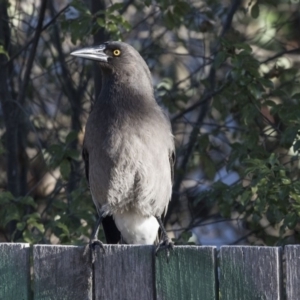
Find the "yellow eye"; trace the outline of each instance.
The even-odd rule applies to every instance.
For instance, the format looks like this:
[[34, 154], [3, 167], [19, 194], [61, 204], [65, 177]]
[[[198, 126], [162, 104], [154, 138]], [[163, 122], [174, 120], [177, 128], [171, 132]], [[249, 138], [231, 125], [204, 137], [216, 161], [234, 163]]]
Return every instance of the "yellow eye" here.
[[120, 56], [121, 52], [120, 50], [116, 49], [113, 51], [113, 55], [116, 56]]

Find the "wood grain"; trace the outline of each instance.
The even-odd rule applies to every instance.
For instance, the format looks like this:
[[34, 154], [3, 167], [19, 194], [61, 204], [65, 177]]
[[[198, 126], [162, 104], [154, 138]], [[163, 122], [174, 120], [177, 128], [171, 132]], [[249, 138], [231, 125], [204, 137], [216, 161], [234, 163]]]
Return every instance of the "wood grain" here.
[[94, 266], [94, 277], [95, 299], [98, 300], [102, 299], [121, 300], [150, 300], [154, 298], [153, 259], [153, 246], [121, 245], [106, 245], [105, 248], [106, 249], [105, 254], [101, 251], [97, 251], [96, 260]]
[[43, 299], [55, 299], [72, 300], [77, 299], [79, 300], [92, 299], [92, 268], [89, 262], [89, 255], [83, 255], [84, 247], [68, 246], [40, 245], [33, 246], [34, 284], [34, 299], [38, 300]]
[[270, 300], [281, 299], [282, 291], [282, 281], [281, 274], [282, 270], [281, 265], [281, 248], [275, 247], [236, 246], [226, 246], [221, 247], [220, 256], [220, 294], [222, 300], [231, 300], [235, 299], [242, 300], [253, 300], [262, 299]]
[[286, 262], [286, 298], [287, 300], [291, 300], [300, 299], [300, 246], [298, 245], [289, 245], [284, 247]]
[[216, 272], [217, 268], [216, 261], [216, 247], [181, 246], [176, 246], [173, 251], [170, 252], [169, 262], [167, 262], [166, 253], [161, 251], [155, 261], [156, 277], [156, 285], [157, 299], [162, 300], [179, 300], [183, 299], [196, 300], [213, 300], [217, 299], [217, 277]]
[[0, 299], [19, 300], [25, 300], [30, 299], [30, 265], [29, 261], [30, 253], [30, 249], [29, 244], [21, 243], [0, 243]]

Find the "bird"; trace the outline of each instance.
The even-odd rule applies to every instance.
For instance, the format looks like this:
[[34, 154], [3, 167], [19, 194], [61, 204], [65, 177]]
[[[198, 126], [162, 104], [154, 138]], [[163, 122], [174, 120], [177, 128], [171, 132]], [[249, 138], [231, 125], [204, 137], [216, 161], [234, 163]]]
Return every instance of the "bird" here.
[[115, 244], [119, 243], [130, 244], [157, 245], [156, 252], [163, 248], [172, 249], [174, 245], [169, 238], [163, 224], [163, 218], [166, 213], [171, 196], [174, 173], [175, 151], [174, 140], [169, 119], [155, 99], [151, 73], [145, 61], [136, 49], [125, 42], [109, 41], [100, 45], [79, 49], [70, 54], [74, 56], [95, 61], [100, 66], [102, 73], [102, 88], [86, 123], [82, 154], [85, 167], [85, 171], [92, 198], [97, 210], [99, 217], [90, 241], [90, 246], [100, 245], [104, 250], [102, 241], [97, 238], [99, 227], [102, 223], [107, 243]]

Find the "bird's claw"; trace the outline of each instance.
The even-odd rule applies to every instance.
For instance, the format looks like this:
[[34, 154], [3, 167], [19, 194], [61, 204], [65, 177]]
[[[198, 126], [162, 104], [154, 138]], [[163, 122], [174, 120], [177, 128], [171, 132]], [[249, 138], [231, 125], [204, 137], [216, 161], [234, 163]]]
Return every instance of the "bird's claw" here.
[[97, 246], [99, 246], [102, 250], [104, 254], [106, 252], [104, 246], [104, 245], [101, 241], [97, 239], [94, 239], [90, 241], [89, 244], [89, 248], [93, 251], [95, 251]]
[[95, 262], [96, 254], [96, 247], [99, 246], [101, 250], [102, 250], [105, 255], [106, 251], [104, 247], [104, 245], [100, 240], [96, 239], [92, 239], [91, 241], [90, 239], [89, 245], [88, 243], [85, 249], [84, 254], [85, 255], [88, 251], [88, 249], [90, 249], [91, 261], [93, 263]]
[[159, 251], [165, 250], [167, 255], [167, 262], [169, 262], [170, 252], [171, 249], [172, 251], [174, 247], [174, 243], [169, 240], [169, 238], [162, 240], [158, 245], [155, 250], [155, 255], [157, 256]]

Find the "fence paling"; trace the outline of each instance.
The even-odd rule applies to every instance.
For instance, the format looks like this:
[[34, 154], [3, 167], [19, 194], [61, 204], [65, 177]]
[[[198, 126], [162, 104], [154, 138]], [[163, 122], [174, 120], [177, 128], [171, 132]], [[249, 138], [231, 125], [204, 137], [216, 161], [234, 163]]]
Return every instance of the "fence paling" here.
[[0, 243], [0, 299], [6, 300], [15, 299], [29, 299], [30, 293], [30, 270], [29, 257], [30, 251], [29, 244], [25, 244], [19, 243], [18, 244]]
[[[218, 267], [215, 247], [178, 246], [172, 251], [168, 262], [164, 252], [160, 252], [157, 258], [154, 254], [154, 247], [150, 246], [122, 245], [107, 245], [105, 253], [97, 252], [95, 265], [91, 264], [89, 255], [83, 255], [84, 247], [71, 246], [35, 245], [32, 252], [33, 270], [33, 289], [34, 299], [90, 299], [129, 300], [142, 299], [175, 300], [188, 299], [215, 300], [219, 299], [226, 300], [283, 299], [281, 295], [286, 294], [288, 300], [295, 300], [300, 299], [300, 246], [286, 246], [284, 250], [286, 259], [286, 279], [282, 274], [282, 249], [278, 247], [227, 246], [221, 247]], [[12, 244], [2, 243], [0, 247], [0, 300], [10, 300], [31, 299], [30, 270], [30, 249], [28, 244]], [[286, 280], [286, 289], [284, 293], [282, 281]]]
[[68, 246], [40, 245], [35, 245], [33, 248], [33, 261], [34, 283], [34, 299], [92, 299], [92, 265], [90, 264], [88, 255], [83, 255], [84, 247]]
[[162, 300], [185, 299], [198, 299], [213, 300], [217, 299], [218, 292], [217, 289], [217, 276], [216, 272], [217, 268], [216, 249], [215, 247], [194, 247], [183, 246], [179, 247], [175, 247], [174, 251], [170, 254], [169, 263], [164, 252], [155, 261], [156, 287], [157, 295], [157, 299]]
[[220, 292], [222, 296], [222, 300], [228, 300], [237, 299], [241, 300], [256, 299], [266, 299], [279, 300], [282, 296], [282, 282], [281, 277], [282, 273], [281, 268], [281, 248], [271, 247], [255, 247], [225, 246], [221, 248], [220, 255]]
[[133, 246], [121, 245], [119, 246], [106, 246], [105, 254], [102, 251], [97, 253], [94, 269], [95, 295], [95, 299], [128, 299], [132, 300], [149, 299], [154, 299], [154, 295], [153, 258], [153, 246]]
[[285, 247], [286, 263], [286, 295], [288, 300], [296, 299], [300, 299], [300, 246], [292, 245], [290, 245]]

